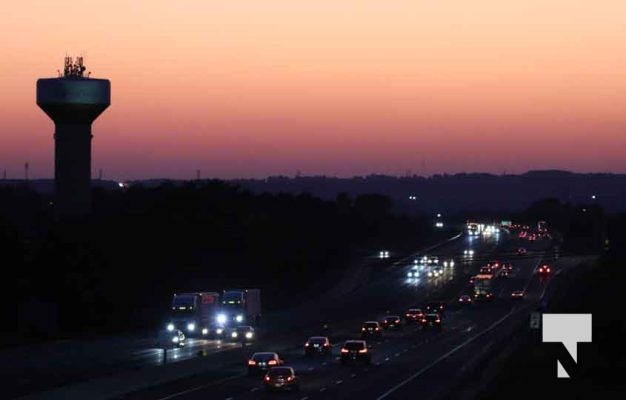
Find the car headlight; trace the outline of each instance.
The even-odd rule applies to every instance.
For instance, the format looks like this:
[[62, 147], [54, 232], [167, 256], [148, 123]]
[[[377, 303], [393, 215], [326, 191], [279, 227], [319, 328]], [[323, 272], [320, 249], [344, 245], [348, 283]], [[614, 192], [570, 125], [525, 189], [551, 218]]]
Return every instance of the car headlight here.
[[238, 337], [238, 333], [236, 332], [232, 332], [231, 335], [232, 338], [236, 338]]
[[222, 328], [218, 328], [216, 331], [217, 334], [220, 335], [223, 333], [223, 329]]
[[196, 327], [195, 324], [196, 323], [191, 323], [187, 324], [187, 330], [192, 331], [194, 331]]
[[444, 261], [443, 264], [444, 267], [448, 267], [448, 262], [446, 261]]
[[203, 328], [202, 331], [202, 335], [208, 335], [209, 331], [207, 328]]
[[253, 337], [253, 333], [251, 332], [247, 332], [245, 335], [245, 336], [247, 339], [251, 339]]
[[169, 331], [173, 331], [175, 327], [174, 324], [170, 323], [167, 326], [167, 330]]
[[179, 338], [176, 336], [172, 338], [172, 342], [177, 343], [179, 342]]
[[408, 272], [407, 274], [407, 278], [408, 276], [409, 278], [413, 276], [412, 272]]
[[429, 271], [428, 274], [429, 277], [432, 277], [433, 276], [433, 272]]
[[236, 319], [236, 322], [242, 322], [243, 320], [243, 316], [241, 315], [237, 315], [235, 319]]
[[218, 323], [219, 324], [225, 324], [227, 320], [227, 318], [225, 314], [218, 314], [216, 318], [216, 320]]

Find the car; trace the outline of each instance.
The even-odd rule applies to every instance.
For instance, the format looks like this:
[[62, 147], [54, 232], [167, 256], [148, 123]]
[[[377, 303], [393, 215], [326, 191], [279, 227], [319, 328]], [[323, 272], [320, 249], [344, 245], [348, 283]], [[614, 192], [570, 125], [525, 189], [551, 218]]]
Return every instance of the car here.
[[372, 355], [370, 350], [372, 346], [368, 346], [365, 340], [347, 340], [342, 347], [340, 351], [340, 360], [342, 365], [346, 365], [350, 362], [362, 362], [368, 365], [371, 363], [371, 359]]
[[495, 298], [494, 297], [492, 292], [479, 291], [481, 292], [475, 292], [473, 296], [475, 301], [480, 301], [482, 300], [491, 301]]
[[382, 336], [382, 329], [377, 321], [366, 321], [363, 325], [361, 329], [361, 337], [364, 339], [371, 337], [381, 338]]
[[469, 305], [473, 303], [471, 296], [464, 294], [459, 297], [458, 302], [461, 305]]
[[273, 367], [282, 366], [284, 362], [279, 355], [275, 352], [257, 352], [252, 355], [247, 364], [248, 366], [248, 375], [253, 375], [256, 373], [269, 371], [268, 370]]
[[526, 294], [524, 290], [515, 290], [511, 292], [511, 299], [514, 300], [523, 300]]
[[465, 249], [463, 255], [467, 257], [469, 256], [473, 256], [474, 254], [474, 250], [470, 249], [466, 249], [466, 251]]
[[502, 268], [504, 270], [508, 271], [510, 274], [513, 270], [513, 265], [510, 263], [503, 263]]
[[479, 273], [480, 274], [484, 275], [487, 274], [493, 274], [495, 269], [490, 266], [484, 266], [480, 268]]
[[437, 313], [428, 313], [426, 314], [425, 314], [421, 321], [422, 330], [423, 329], [428, 329], [430, 328], [441, 329], [441, 318], [439, 314]]
[[502, 265], [503, 264], [499, 261], [497, 260], [493, 260], [488, 262], [487, 266], [494, 270], [500, 269]]
[[551, 273], [551, 269], [546, 263], [538, 268], [538, 273], [543, 276], [546, 276], [550, 274]]
[[448, 259], [450, 260], [444, 260], [443, 263], [443, 267], [454, 267], [455, 263], [453, 259]]
[[510, 274], [508, 269], [503, 268], [501, 269], [500, 269], [497, 275], [497, 276], [502, 278], [509, 277]]
[[300, 381], [293, 368], [288, 366], [273, 367], [264, 375], [264, 383], [268, 391], [279, 390], [291, 390], [300, 391]]
[[476, 276], [471, 276], [469, 280], [469, 282], [470, 286], [474, 285], [474, 281], [476, 280]]
[[186, 343], [186, 338], [184, 334], [181, 330], [177, 329], [169, 330], [165, 329], [161, 331], [160, 330], [157, 340], [156, 346], [162, 348], [177, 348], [184, 347]]
[[232, 341], [251, 342], [255, 339], [255, 329], [251, 326], [239, 326], [230, 332], [230, 338]]
[[306, 341], [304, 345], [304, 350], [305, 356], [311, 356], [315, 354], [331, 355], [332, 351], [331, 345], [328, 337], [322, 336], [313, 336]]
[[518, 247], [517, 254], [520, 255], [526, 255], [527, 253], [527, 252], [526, 248], [522, 247], [520, 247], [519, 249]]
[[445, 303], [440, 301], [436, 301], [438, 302], [432, 302], [428, 303], [425, 307], [425, 314], [429, 314], [436, 313], [442, 316], [444, 316], [443, 315], [445, 311]]
[[423, 311], [419, 308], [409, 308], [405, 313], [405, 320], [407, 324], [410, 323], [415, 323], [420, 321], [424, 314]]
[[388, 315], [383, 319], [382, 324], [383, 328], [385, 329], [389, 329], [393, 328], [396, 329], [400, 329], [402, 328], [400, 316], [396, 315]]
[[418, 266], [413, 266], [407, 273], [407, 277], [410, 278], [418, 278], [420, 277], [420, 273], [419, 268]]

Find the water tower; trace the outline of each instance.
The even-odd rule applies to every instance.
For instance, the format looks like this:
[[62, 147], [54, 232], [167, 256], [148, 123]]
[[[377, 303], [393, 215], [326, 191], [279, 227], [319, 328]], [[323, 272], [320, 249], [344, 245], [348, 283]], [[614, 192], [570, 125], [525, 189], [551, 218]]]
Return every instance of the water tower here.
[[55, 208], [59, 216], [67, 217], [84, 215], [91, 211], [91, 124], [110, 104], [110, 81], [105, 79], [93, 79], [86, 75], [82, 57], [77, 57], [74, 62], [71, 57], [65, 57], [64, 73], [55, 78], [37, 79], [37, 104], [55, 123]]

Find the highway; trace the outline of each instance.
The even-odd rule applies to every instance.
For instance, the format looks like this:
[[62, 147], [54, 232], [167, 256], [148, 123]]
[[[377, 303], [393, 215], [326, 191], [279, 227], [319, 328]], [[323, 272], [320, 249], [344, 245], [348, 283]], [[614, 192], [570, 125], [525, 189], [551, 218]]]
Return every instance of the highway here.
[[[70, 340], [25, 347], [0, 350], [0, 371], [5, 381], [5, 395], [12, 398], [69, 384], [117, 374], [123, 371], [131, 371], [163, 365], [163, 350], [155, 347], [156, 335], [148, 332], [141, 334], [85, 340]], [[357, 300], [358, 305], [358, 294], [345, 299], [342, 294], [329, 289], [328, 294], [296, 307], [288, 307], [265, 315], [263, 320], [264, 324], [259, 330], [260, 336], [269, 335], [274, 339], [288, 340], [295, 330], [321, 325], [321, 315], [334, 315], [332, 310], [338, 301]], [[186, 348], [168, 350], [167, 364], [198, 358], [199, 352], [206, 356], [239, 348], [238, 344], [214, 340], [203, 340], [189, 339]], [[376, 270], [365, 279], [358, 280], [359, 284], [365, 287], [369, 283], [376, 280]], [[331, 282], [328, 287], [333, 288], [337, 283]]]
[[[464, 370], [471, 366], [474, 359], [490, 346], [495, 337], [509, 334], [511, 327], [526, 319], [529, 308], [543, 293], [548, 281], [538, 278], [534, 272], [541, 261], [542, 252], [550, 243], [537, 243], [530, 247], [530, 256], [522, 258], [513, 255], [515, 242], [504, 243], [497, 248], [494, 239], [480, 240], [472, 248], [481, 248], [486, 258], [468, 264], [458, 263], [461, 258], [457, 256], [457, 265], [441, 277], [414, 286], [406, 281], [406, 266], [379, 272], [371, 284], [354, 293], [346, 302], [324, 312], [342, 319], [331, 336], [335, 344], [332, 357], [308, 359], [302, 355], [302, 345], [307, 336], [319, 333], [315, 331], [292, 335], [294, 346], [280, 354], [297, 372], [302, 382], [300, 392], [286, 394], [280, 398], [306, 399], [361, 398], [372, 399], [395, 398], [437, 398], [453, 388], [450, 383], [461, 377]], [[233, 362], [216, 364], [214, 372], [175, 383], [155, 387], [122, 397], [126, 399], [240, 399], [273, 398], [275, 394], [265, 392], [261, 378], [246, 376], [245, 361], [255, 351], [274, 351], [283, 347], [269, 338], [250, 348], [240, 349]], [[422, 304], [432, 299], [446, 299], [450, 305], [444, 319], [443, 332], [423, 331], [413, 325], [397, 332], [387, 332], [380, 341], [373, 341], [373, 365], [342, 366], [337, 360], [340, 343], [345, 339], [358, 338], [361, 322], [370, 319], [380, 319], [388, 311], [399, 315], [409, 306]], [[466, 273], [474, 273], [490, 257], [513, 262], [515, 269], [513, 277], [499, 279], [494, 290], [498, 298], [492, 302], [479, 303], [461, 308], [456, 305], [456, 299], [468, 290]], [[466, 240], [460, 240], [438, 250], [440, 257], [461, 254]], [[510, 290], [526, 289], [529, 295], [525, 301], [515, 302], [509, 298]]]
[[[445, 385], [451, 372], [454, 377], [494, 333], [480, 334], [496, 322], [527, 317], [523, 312], [516, 313], [541, 295], [545, 282], [540, 282], [533, 273], [539, 262], [538, 256], [550, 243], [539, 242], [529, 247], [529, 257], [520, 258], [513, 254], [517, 242], [504, 235], [499, 240], [495, 237], [470, 239], [466, 236], [448, 243], [432, 252], [442, 259], [454, 257], [456, 266], [446, 269], [442, 277], [424, 279], [418, 283], [407, 281], [406, 275], [411, 259], [374, 270], [362, 286], [339, 299], [332, 296], [316, 299], [295, 309], [287, 309], [268, 315], [258, 343], [248, 347], [219, 341], [192, 340], [186, 348], [168, 352], [169, 363], [198, 357], [200, 351], [206, 363], [205, 373], [170, 384], [160, 385], [123, 397], [128, 399], [255, 398], [265, 395], [260, 378], [245, 377], [245, 361], [255, 351], [279, 351], [287, 363], [295, 368], [302, 380], [302, 391], [289, 396], [296, 398], [344, 398], [348, 397], [385, 398], [405, 398], [416, 384], [424, 397], [423, 380], [428, 379], [427, 387], [437, 393], [435, 382]], [[30, 349], [32, 357], [24, 357], [24, 351], [15, 350], [11, 362], [32, 367], [18, 375], [30, 379], [20, 381], [17, 389], [36, 388], [32, 383], [40, 379], [49, 387], [51, 383], [91, 378], [125, 368], [142, 368], [161, 365], [163, 356], [162, 351], [151, 347], [153, 338], [110, 339], [81, 346], [73, 342], [59, 343], [39, 353]], [[416, 327], [409, 327], [399, 332], [390, 332], [377, 342], [373, 342], [373, 366], [341, 367], [336, 360], [338, 346], [344, 339], [355, 338], [362, 322], [368, 319], [381, 319], [388, 311], [399, 315], [407, 308], [434, 299], [447, 300], [451, 305], [444, 319], [443, 332], [422, 332]], [[493, 257], [507, 262], [507, 256], [514, 263], [515, 275], [499, 280], [494, 291], [499, 298], [492, 302], [477, 304], [463, 308], [455, 307], [456, 298], [468, 290], [467, 277]], [[302, 345], [308, 336], [320, 334], [321, 321], [330, 321], [333, 356], [326, 359], [306, 359], [302, 354]], [[510, 290], [528, 288], [528, 300], [516, 303], [508, 298]], [[462, 256], [464, 250], [471, 247], [476, 252], [473, 261]], [[4, 371], [8, 365], [6, 352], [0, 355]], [[436, 375], [443, 367], [443, 377]]]

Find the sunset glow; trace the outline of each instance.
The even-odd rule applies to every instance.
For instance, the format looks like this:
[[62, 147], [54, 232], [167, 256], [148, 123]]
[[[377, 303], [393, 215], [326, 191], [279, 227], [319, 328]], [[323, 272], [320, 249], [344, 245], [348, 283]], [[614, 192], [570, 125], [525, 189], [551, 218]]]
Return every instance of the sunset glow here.
[[303, 174], [347, 176], [381, 173], [397, 175], [468, 172], [518, 173], [533, 169], [565, 169], [580, 172], [626, 172], [626, 1], [538, 0], [512, 1], [478, 0], [337, 1], [251, 0], [180, 0], [39, 1], [25, 0], [4, 5], [0, 35], [3, 57], [0, 61], [0, 168], [11, 178], [22, 178], [24, 162], [29, 161], [31, 178], [53, 177], [53, 123], [35, 104], [35, 80], [56, 75], [65, 55], [83, 55], [92, 76], [111, 80], [111, 105], [93, 125], [93, 177], [100, 168], [107, 179], [193, 178], [199, 168], [203, 177], [229, 178]]

